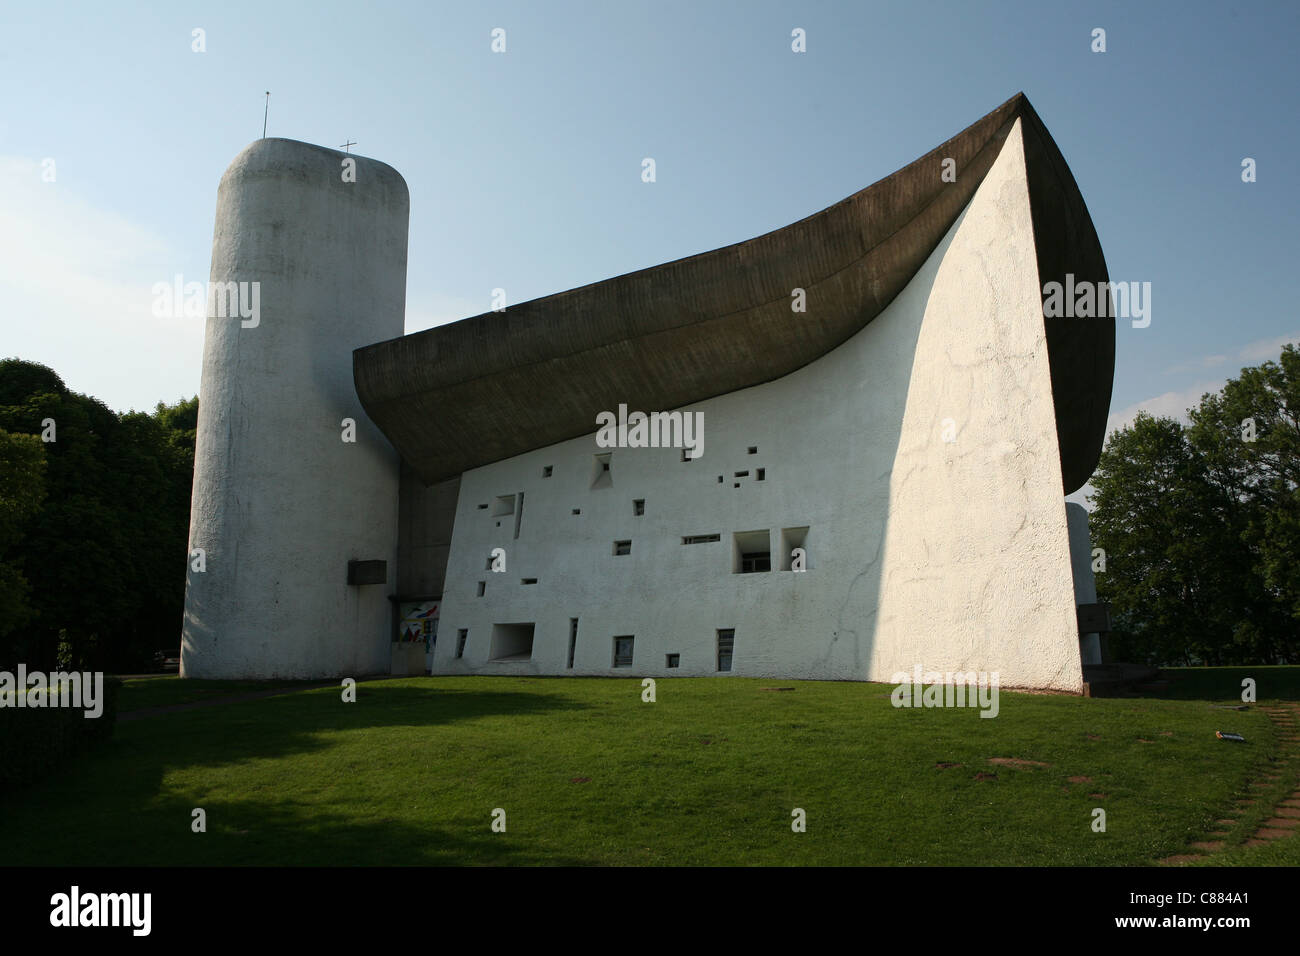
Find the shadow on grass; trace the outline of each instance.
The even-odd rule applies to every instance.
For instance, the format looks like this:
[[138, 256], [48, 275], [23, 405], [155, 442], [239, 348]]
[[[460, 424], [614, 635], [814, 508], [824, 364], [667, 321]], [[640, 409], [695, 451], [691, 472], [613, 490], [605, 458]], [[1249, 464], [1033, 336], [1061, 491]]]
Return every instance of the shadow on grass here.
[[[358, 685], [356, 703], [344, 703], [337, 688], [162, 715], [119, 726], [107, 746], [70, 762], [57, 777], [0, 797], [0, 843], [12, 865], [89, 865], [290, 864], [294, 865], [525, 864], [544, 860], [506, 834], [491, 833], [488, 824], [492, 806], [484, 806], [481, 828], [453, 830], [438, 826], [436, 798], [426, 792], [407, 793], [413, 766], [436, 786], [438, 771], [427, 764], [439, 728], [458, 721], [576, 711], [586, 705], [561, 695], [441, 688], [431, 682], [429, 686]], [[414, 803], [406, 819], [370, 818], [351, 790], [334, 803], [312, 799], [363, 772], [379, 804], [386, 793], [395, 792]], [[416, 737], [375, 733], [375, 751], [391, 753], [392, 768], [377, 772], [374, 759], [362, 764], [340, 753], [337, 762], [329, 758], [339, 735], [414, 728]], [[232, 797], [220, 791], [221, 768], [239, 768], [242, 791]], [[197, 805], [208, 811], [208, 834], [191, 833], [191, 812]], [[429, 826], [411, 823], [411, 815], [424, 820], [419, 805], [427, 803]], [[551, 864], [581, 861], [560, 861], [549, 851], [544, 859]], [[424, 731], [431, 737], [428, 749], [419, 744]], [[338, 805], [356, 806], [356, 811], [338, 812]]]

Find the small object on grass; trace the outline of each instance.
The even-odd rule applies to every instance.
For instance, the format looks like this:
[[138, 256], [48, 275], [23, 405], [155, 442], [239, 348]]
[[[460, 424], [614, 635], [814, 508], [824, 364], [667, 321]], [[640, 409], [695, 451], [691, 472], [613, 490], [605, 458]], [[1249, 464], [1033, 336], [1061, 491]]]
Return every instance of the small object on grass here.
[[1239, 742], [1245, 742], [1245, 738], [1239, 734], [1233, 733], [1227, 733], [1220, 731], [1216, 731], [1216, 736], [1218, 739]]

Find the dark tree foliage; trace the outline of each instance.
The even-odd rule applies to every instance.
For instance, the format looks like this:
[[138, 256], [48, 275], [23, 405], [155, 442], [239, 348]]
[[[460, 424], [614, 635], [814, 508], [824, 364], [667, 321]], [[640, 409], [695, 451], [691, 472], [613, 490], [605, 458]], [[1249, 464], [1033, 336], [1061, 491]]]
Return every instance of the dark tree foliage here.
[[69, 666], [123, 672], [147, 668], [155, 651], [177, 647], [181, 628], [197, 398], [157, 407], [153, 414], [129, 412], [120, 416], [95, 399], [69, 391], [56, 372], [35, 363], [10, 358], [0, 362], [0, 428], [13, 435], [42, 436], [45, 420], [54, 420], [54, 441], [44, 442], [44, 501], [21, 522], [19, 540], [0, 553], [0, 560], [19, 566], [28, 586], [26, 600], [32, 612], [28, 620], [0, 634], [0, 664], [23, 662], [38, 670]]
[[1095, 546], [1106, 551], [1107, 571], [1096, 576], [1099, 597], [1112, 602], [1118, 629], [1112, 640], [1115, 657], [1150, 663], [1293, 663], [1300, 659], [1300, 575], [1295, 558], [1300, 548], [1300, 421], [1300, 353], [1286, 345], [1279, 362], [1245, 369], [1218, 393], [1204, 395], [1198, 407], [1189, 411], [1190, 425], [1141, 413], [1131, 426], [1110, 435], [1093, 480], [1091, 527]]

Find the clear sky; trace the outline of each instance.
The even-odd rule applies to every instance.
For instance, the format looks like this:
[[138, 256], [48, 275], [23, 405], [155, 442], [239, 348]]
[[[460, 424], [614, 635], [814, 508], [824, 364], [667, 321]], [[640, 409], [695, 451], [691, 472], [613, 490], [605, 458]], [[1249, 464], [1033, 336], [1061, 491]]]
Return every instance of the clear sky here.
[[[405, 176], [411, 192], [408, 332], [486, 311], [496, 286], [518, 302], [746, 239], [802, 218], [893, 172], [1023, 90], [1046, 123], [1075, 174], [1102, 240], [1112, 280], [1152, 283], [1151, 326], [1119, 324], [1112, 422], [1129, 420], [1139, 406], [1175, 415], [1246, 365], [1276, 357], [1283, 342], [1300, 339], [1300, 169], [1300, 3], [816, 2], [393, 2], [7, 3], [0, 7], [0, 353], [48, 363], [73, 387], [124, 411], [198, 393], [203, 321], [154, 318], [150, 310], [154, 282], [207, 280], [217, 184], [226, 165], [262, 130], [264, 91], [272, 91], [268, 133], [334, 147], [354, 139], [354, 152], [389, 162]], [[656, 159], [657, 183], [641, 182], [641, 160]], [[1257, 183], [1241, 182], [1244, 157], [1257, 161]], [[806, 30], [807, 53], [790, 51], [795, 27]], [[505, 28], [506, 53], [493, 54], [490, 33]], [[1096, 27], [1106, 29], [1106, 53], [1090, 51]], [[203, 29], [206, 52], [193, 52], [193, 29]], [[55, 181], [41, 179], [52, 158]]]

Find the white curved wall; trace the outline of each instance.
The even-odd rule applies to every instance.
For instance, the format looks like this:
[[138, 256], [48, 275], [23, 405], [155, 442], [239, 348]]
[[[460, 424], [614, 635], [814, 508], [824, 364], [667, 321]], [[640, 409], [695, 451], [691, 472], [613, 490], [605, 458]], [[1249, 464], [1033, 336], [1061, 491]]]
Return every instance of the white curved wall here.
[[[433, 665], [435, 673], [520, 673], [684, 676], [716, 674], [716, 629], [735, 629], [734, 674], [769, 677], [890, 680], [895, 671], [998, 671], [1002, 685], [1081, 692], [1082, 682], [1064, 498], [1020, 128], [1018, 122], [992, 169], [959, 220], [901, 295], [863, 331], [810, 365], [775, 381], [687, 407], [704, 415], [704, 456], [685, 464], [678, 449], [613, 449], [610, 487], [591, 489], [594, 434], [466, 472], [462, 477]], [[732, 574], [731, 533], [768, 529], [776, 565], [782, 528], [807, 526], [811, 571]], [[530, 661], [489, 661], [493, 624], [535, 623]], [[496, 496], [525, 493], [517, 539], [514, 516], [493, 516]], [[633, 667], [612, 667], [615, 635], [635, 635]], [[580, 619], [573, 669], [566, 667], [571, 617]], [[507, 572], [484, 570], [494, 547], [506, 549]], [[717, 544], [681, 544], [683, 535], [721, 534]], [[613, 541], [631, 539], [631, 554], [613, 556]], [[455, 656], [459, 629], [468, 631], [463, 659]], [[952, 419], [956, 441], [943, 441], [945, 419]], [[645, 515], [633, 515], [633, 499], [645, 499]], [[666, 668], [667, 654], [680, 654], [680, 668]], [[806, 321], [815, 322], [817, 303], [810, 300]]]
[[[206, 325], [189, 548], [206, 550], [206, 571], [188, 570], [181, 674], [212, 678], [320, 677], [388, 672], [390, 612], [387, 600], [395, 580], [398, 460], [390, 445], [362, 411], [353, 386], [352, 349], [403, 334], [409, 199], [406, 184], [395, 169], [356, 155], [356, 182], [343, 181], [343, 153], [284, 139], [259, 139], [232, 162], [219, 187], [211, 270], [211, 281], [260, 282], [260, 322], [254, 327], [209, 313]], [[347, 586], [348, 559], [388, 561], [388, 585]], [[356, 420], [356, 443], [342, 441], [344, 417]]]

